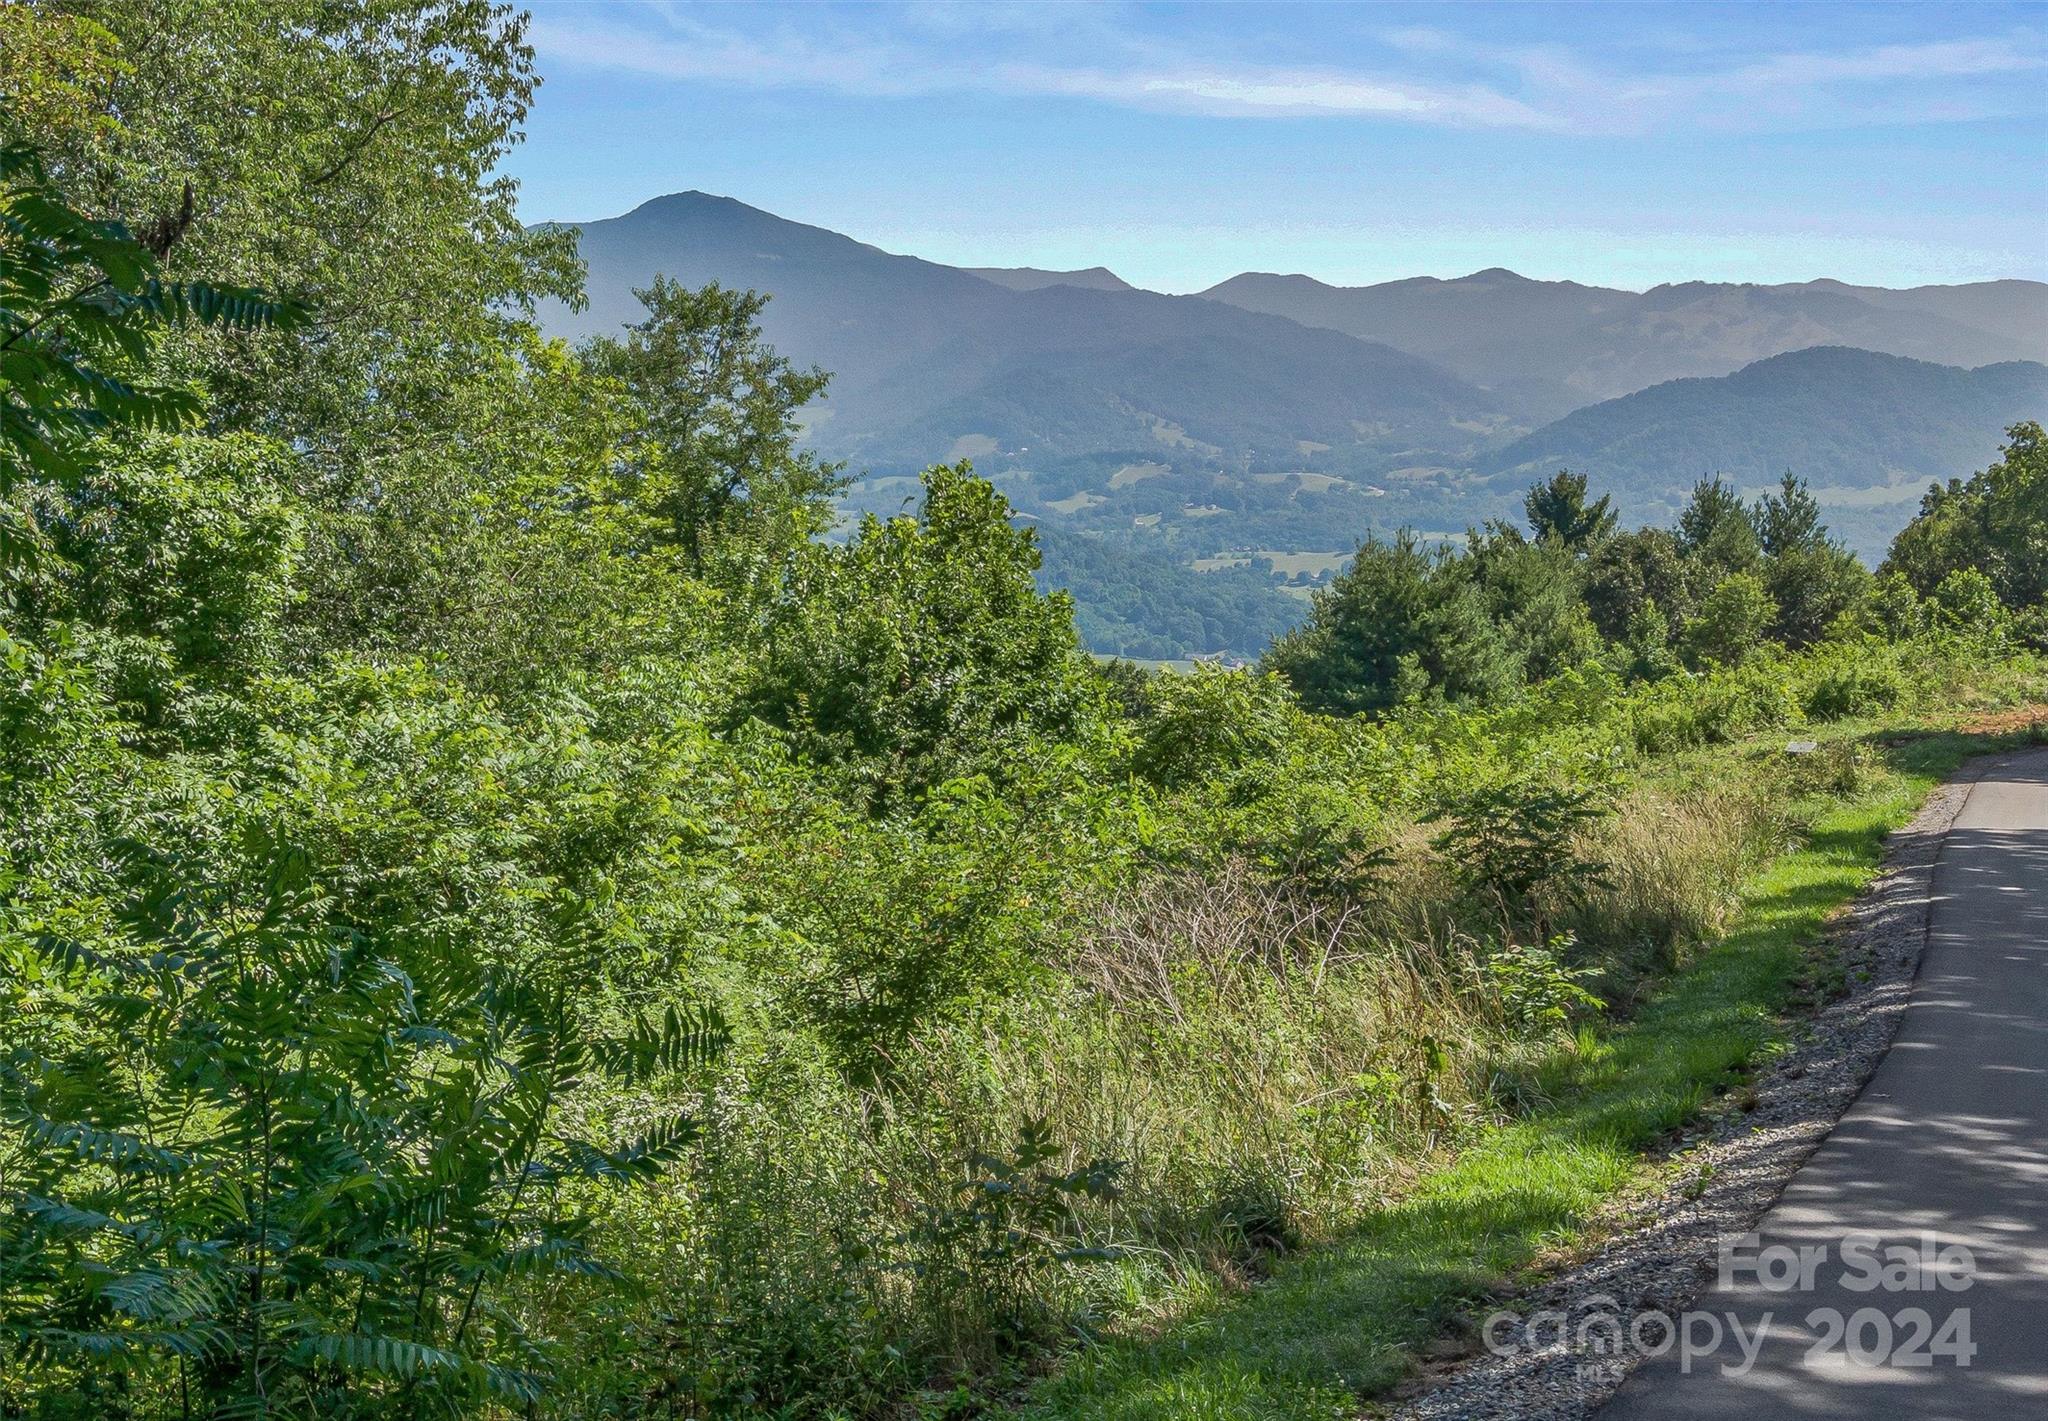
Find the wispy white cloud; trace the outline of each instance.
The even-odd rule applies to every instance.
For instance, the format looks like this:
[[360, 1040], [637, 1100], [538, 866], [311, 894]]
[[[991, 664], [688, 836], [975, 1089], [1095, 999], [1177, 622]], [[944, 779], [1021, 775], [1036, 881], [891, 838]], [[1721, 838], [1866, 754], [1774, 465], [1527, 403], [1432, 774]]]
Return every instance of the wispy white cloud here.
[[861, 42], [844, 35], [821, 41], [785, 31], [760, 37], [700, 25], [679, 16], [671, 19], [667, 35], [608, 18], [540, 16], [533, 23], [530, 36], [542, 56], [612, 71], [754, 89], [816, 88], [864, 96], [909, 95], [933, 90], [932, 75], [921, 72], [910, 51], [899, 46]]
[[1376, 36], [1387, 62], [1377, 65], [1258, 63], [1168, 43], [1125, 25], [1118, 10], [1022, 5], [983, 7], [916, 5], [897, 11], [770, 10], [754, 28], [664, 4], [631, 9], [542, 11], [532, 35], [546, 59], [687, 82], [761, 90], [808, 90], [879, 99], [978, 92], [1027, 97], [1068, 97], [1142, 110], [1237, 118], [1353, 118], [1464, 128], [1628, 135], [1679, 126], [1737, 130], [1959, 120], [2015, 111], [2011, 88], [1989, 95], [1958, 88], [1960, 81], [2013, 79], [2048, 69], [2048, 48], [2036, 31], [1825, 52], [1785, 52], [1741, 57], [1679, 53], [1658, 63], [1594, 58], [1556, 46], [1499, 46], [1434, 27], [1397, 28]]
[[2028, 33], [2002, 37], [1929, 42], [1915, 45], [1887, 45], [1841, 54], [1781, 54], [1734, 71], [1729, 77], [1737, 85], [1811, 84], [1852, 81], [1941, 79], [2032, 72], [2048, 66], [2041, 35]]
[[1074, 97], [1137, 108], [1232, 117], [1369, 116], [1472, 127], [1543, 127], [1551, 120], [1527, 105], [1480, 85], [1437, 85], [1353, 74], [1334, 69], [1259, 67], [1194, 63], [1100, 67], [1009, 61], [968, 65], [942, 63], [910, 45], [837, 33], [821, 40], [784, 31], [758, 38], [678, 19], [665, 36], [602, 18], [563, 21], [545, 16], [534, 23], [534, 42], [549, 57], [625, 72], [756, 89], [815, 88], [867, 98], [978, 91], [1017, 96]]
[[1332, 69], [1253, 68], [1198, 65], [1161, 69], [1065, 69], [1028, 65], [999, 65], [991, 74], [995, 87], [1010, 93], [1082, 97], [1129, 106], [1229, 117], [1364, 116], [1465, 127], [1547, 127], [1552, 120], [1526, 104], [1479, 85], [1445, 86], [1363, 76]]

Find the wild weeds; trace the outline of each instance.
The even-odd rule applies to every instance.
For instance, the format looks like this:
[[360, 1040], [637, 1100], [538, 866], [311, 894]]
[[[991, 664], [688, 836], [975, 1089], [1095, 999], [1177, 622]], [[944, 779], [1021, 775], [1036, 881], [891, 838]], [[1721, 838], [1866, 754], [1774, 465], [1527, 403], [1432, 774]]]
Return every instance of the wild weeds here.
[[1736, 905], [1735, 889], [1744, 874], [1786, 842], [1788, 827], [1781, 812], [1765, 794], [1725, 785], [1714, 791], [1698, 790], [1676, 793], [1644, 788], [1622, 798], [1612, 814], [1585, 829], [1583, 852], [1605, 864], [1604, 882], [1581, 902], [1564, 906], [1559, 920], [1574, 934], [1584, 955], [1634, 977], [1670, 970], [1681, 963], [1688, 949], [1717, 935]]

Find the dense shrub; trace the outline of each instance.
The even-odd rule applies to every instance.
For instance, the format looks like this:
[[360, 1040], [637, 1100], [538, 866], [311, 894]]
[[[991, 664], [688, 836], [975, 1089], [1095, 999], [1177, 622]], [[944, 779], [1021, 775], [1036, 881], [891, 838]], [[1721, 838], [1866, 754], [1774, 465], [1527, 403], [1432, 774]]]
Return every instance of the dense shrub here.
[[1905, 680], [1889, 657], [1871, 649], [1856, 648], [1826, 659], [1816, 667], [1802, 704], [1806, 717], [1816, 720], [1829, 720], [1887, 710], [1900, 703], [1907, 691]]

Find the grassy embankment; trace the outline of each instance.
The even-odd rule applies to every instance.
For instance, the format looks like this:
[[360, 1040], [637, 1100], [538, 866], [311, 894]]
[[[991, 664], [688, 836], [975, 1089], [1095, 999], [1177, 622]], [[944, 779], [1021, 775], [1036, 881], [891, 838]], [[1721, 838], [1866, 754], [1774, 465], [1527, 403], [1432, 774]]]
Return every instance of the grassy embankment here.
[[[1840, 784], [1803, 795], [1788, 807], [1798, 831], [1794, 845], [1744, 880], [1734, 925], [1624, 1022], [1581, 1037], [1546, 1065], [1546, 1104], [1523, 1118], [1484, 1129], [1455, 1159], [1335, 1241], [1288, 1259], [1261, 1285], [1234, 1295], [1214, 1290], [1153, 1337], [1115, 1339], [1078, 1352], [1026, 1409], [1038, 1421], [1085, 1417], [1116, 1421], [1213, 1421], [1348, 1415], [1406, 1375], [1414, 1349], [1443, 1333], [1454, 1317], [1587, 1240], [1609, 1204], [1649, 1171], [1676, 1167], [1647, 1156], [1781, 1047], [1810, 982], [1813, 949], [1831, 915], [1867, 884], [1880, 864], [1886, 834], [1909, 818], [1928, 793], [1968, 757], [2025, 740], [2027, 730], [1900, 729], [1865, 721], [1836, 723], [1820, 732], [1823, 748], [1849, 769]], [[1758, 763], [1782, 737], [1706, 753], [1675, 763], [1672, 776], [1707, 781]]]

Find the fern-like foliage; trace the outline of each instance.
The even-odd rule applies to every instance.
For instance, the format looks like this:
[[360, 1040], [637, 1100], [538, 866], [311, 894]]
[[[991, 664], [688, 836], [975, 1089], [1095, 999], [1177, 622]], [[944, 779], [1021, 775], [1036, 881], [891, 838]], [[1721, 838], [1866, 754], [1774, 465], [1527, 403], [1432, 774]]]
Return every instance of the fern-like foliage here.
[[587, 1251], [585, 1210], [606, 1191], [636, 1186], [677, 1165], [699, 1139], [694, 1120], [673, 1116], [617, 1144], [563, 1132], [564, 1100], [590, 1072], [637, 1079], [710, 1061], [725, 1047], [725, 1024], [710, 1010], [676, 1011], [594, 1044], [560, 997], [459, 959], [432, 935], [380, 937], [351, 922], [302, 853], [273, 845], [233, 882], [198, 881], [175, 861], [130, 848], [129, 873], [138, 886], [109, 937], [88, 943], [50, 937], [0, 942], [0, 988], [35, 994], [39, 1010], [7, 1033], [0, 1089], [0, 1346], [78, 1379], [80, 1397], [118, 1392], [126, 1415], [428, 1415], [522, 1410], [548, 1383], [546, 1348], [524, 1335], [512, 1300], [542, 1277], [613, 1287], [617, 1273]]
[[704, 1064], [718, 1057], [729, 1043], [729, 1031], [723, 1018], [708, 1003], [681, 1012], [673, 1003], [666, 1008], [658, 1028], [641, 1015], [635, 1015], [631, 1030], [621, 1038], [597, 1041], [591, 1049], [597, 1064], [608, 1074], [630, 1081], [641, 1081], [655, 1075]]

